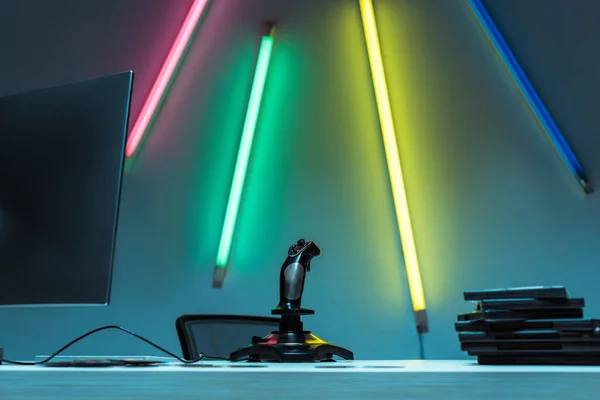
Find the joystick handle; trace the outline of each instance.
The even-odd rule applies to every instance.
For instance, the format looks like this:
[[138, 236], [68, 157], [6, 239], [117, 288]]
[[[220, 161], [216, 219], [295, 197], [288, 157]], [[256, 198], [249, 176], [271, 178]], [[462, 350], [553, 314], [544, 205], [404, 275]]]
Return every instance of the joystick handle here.
[[302, 314], [313, 313], [313, 311], [302, 309], [301, 302], [306, 274], [310, 269], [310, 265], [313, 258], [321, 254], [320, 248], [313, 242], [308, 242], [301, 238], [296, 244], [292, 245], [289, 249], [287, 258], [283, 264], [280, 273], [280, 300], [278, 306], [272, 310], [272, 314]]

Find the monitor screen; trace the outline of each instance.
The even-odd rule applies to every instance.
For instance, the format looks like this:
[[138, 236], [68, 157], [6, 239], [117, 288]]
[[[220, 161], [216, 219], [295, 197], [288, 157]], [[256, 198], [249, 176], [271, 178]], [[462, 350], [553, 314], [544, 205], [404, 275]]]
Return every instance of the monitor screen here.
[[109, 303], [110, 289], [129, 109], [133, 79], [131, 71], [21, 94], [0, 98], [0, 306], [29, 305], [104, 305]]

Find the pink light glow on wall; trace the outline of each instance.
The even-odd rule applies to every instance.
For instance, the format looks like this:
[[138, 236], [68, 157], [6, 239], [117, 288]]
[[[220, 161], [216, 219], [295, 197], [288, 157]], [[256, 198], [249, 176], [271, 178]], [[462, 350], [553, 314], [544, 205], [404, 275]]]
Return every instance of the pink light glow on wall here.
[[168, 85], [177, 67], [203, 13], [209, 0], [194, 0], [172, 47], [161, 69], [134, 125], [130, 132], [126, 148], [126, 156], [130, 157], [134, 154], [140, 143], [164, 95]]

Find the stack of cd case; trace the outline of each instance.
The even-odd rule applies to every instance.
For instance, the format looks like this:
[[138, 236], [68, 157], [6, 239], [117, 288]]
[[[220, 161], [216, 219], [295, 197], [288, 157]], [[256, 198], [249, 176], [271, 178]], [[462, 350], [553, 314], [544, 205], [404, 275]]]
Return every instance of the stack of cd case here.
[[476, 303], [476, 309], [472, 312], [459, 314], [455, 324], [462, 350], [473, 356], [477, 357], [479, 364], [494, 365], [600, 365], [600, 319], [583, 319], [583, 310], [585, 303], [583, 298], [570, 298], [564, 286], [540, 286], [500, 289], [464, 291], [464, 300]]

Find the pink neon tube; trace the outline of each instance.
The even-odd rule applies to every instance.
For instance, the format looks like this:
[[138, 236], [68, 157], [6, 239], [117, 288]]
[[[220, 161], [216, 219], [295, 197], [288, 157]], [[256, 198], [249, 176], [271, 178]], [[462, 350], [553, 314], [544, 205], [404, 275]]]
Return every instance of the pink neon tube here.
[[200, 18], [209, 0], [194, 0], [192, 5], [169, 53], [146, 100], [138, 117], [130, 133], [126, 148], [126, 156], [131, 157], [135, 152], [156, 110], [161, 99], [186, 48]]

